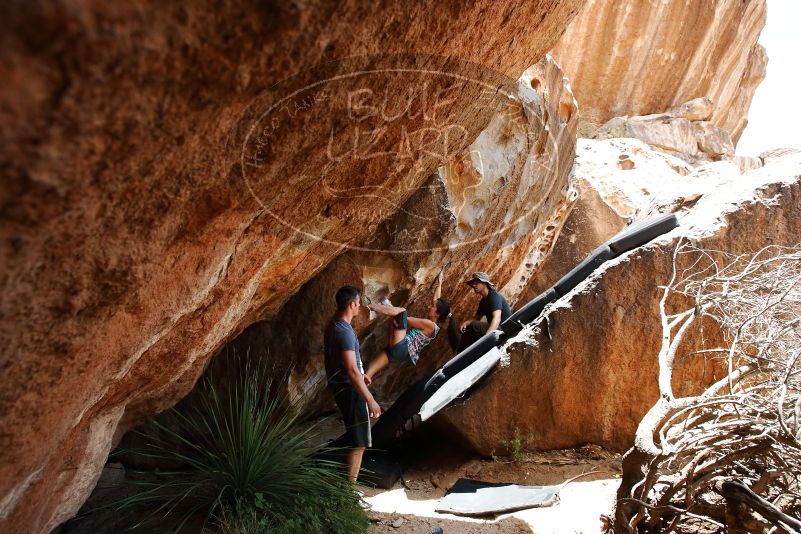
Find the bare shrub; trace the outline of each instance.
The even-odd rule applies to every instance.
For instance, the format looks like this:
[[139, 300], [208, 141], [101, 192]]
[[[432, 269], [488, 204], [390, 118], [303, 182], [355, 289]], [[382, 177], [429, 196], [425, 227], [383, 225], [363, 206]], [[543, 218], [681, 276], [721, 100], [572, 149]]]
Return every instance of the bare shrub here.
[[[659, 357], [659, 399], [640, 422], [633, 447], [623, 458], [624, 476], [618, 495], [614, 527], [615, 532], [695, 532], [704, 531], [751, 532], [792, 532], [800, 530], [801, 492], [801, 248], [770, 246], [749, 255], [734, 255], [718, 251], [702, 250], [687, 242], [681, 242], [673, 253], [673, 276], [663, 290], [660, 307], [663, 336]], [[680, 358], [701, 356], [722, 358], [727, 369], [724, 377], [697, 396], [675, 397], [671, 384], [672, 372], [682, 340], [690, 332], [698, 336], [698, 324], [710, 320], [721, 328], [723, 344], [685, 354]]]

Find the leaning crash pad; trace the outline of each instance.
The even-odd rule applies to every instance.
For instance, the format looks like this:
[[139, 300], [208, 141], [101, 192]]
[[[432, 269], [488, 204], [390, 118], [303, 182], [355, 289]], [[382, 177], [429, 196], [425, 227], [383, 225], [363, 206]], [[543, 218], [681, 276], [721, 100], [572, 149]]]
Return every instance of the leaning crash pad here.
[[678, 226], [678, 218], [674, 213], [668, 213], [651, 219], [635, 222], [611, 238], [606, 243], [616, 255], [618, 255], [643, 245], [651, 240], [672, 230]]
[[606, 245], [602, 245], [593, 251], [580, 263], [558, 281], [552, 288], [561, 296], [564, 296], [584, 280], [603, 263], [615, 256], [614, 252]]
[[525, 324], [529, 324], [539, 317], [547, 305], [559, 298], [559, 296], [555, 290], [551, 288], [541, 294], [523, 306], [500, 325], [500, 329], [510, 338], [520, 332]]
[[445, 513], [467, 516], [479, 516], [496, 515], [530, 508], [551, 506], [558, 501], [560, 486], [543, 486], [491, 483], [467, 479], [460, 479], [439, 502], [435, 511]]
[[376, 487], [384, 489], [390, 489], [400, 479], [403, 469], [403, 465], [395, 455], [388, 451], [380, 450], [371, 448], [366, 450], [363, 456], [361, 467], [358, 477], [358, 482], [368, 486]]
[[440, 370], [435, 373], [424, 376], [405, 390], [389, 409], [384, 412], [372, 428], [372, 434], [373, 446], [379, 448], [390, 448], [406, 431], [406, 423], [415, 415], [426, 400], [432, 395], [449, 379]]
[[[367, 448], [364, 453], [361, 467], [357, 481], [365, 485], [386, 489], [391, 488], [402, 475], [404, 465], [402, 457], [394, 451], [371, 448]], [[342, 437], [340, 439], [330, 442], [328, 446], [315, 455], [316, 459], [343, 464], [343, 475], [348, 449]]]
[[465, 392], [479, 380], [493, 369], [500, 360], [500, 351], [494, 346], [491, 350], [471, 364], [465, 369], [447, 381], [424, 403], [419, 412], [419, 421], [424, 422]]
[[450, 378], [461, 372], [491, 349], [499, 344], [502, 331], [496, 330], [487, 333], [482, 337], [445, 364], [441, 369], [445, 376]]

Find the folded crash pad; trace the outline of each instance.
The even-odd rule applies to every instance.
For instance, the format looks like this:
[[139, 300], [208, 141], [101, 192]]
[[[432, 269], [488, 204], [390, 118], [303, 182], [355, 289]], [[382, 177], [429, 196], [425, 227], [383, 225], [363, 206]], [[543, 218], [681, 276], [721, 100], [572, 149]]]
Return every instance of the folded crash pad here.
[[500, 328], [507, 337], [512, 337], [522, 330], [523, 325], [532, 323], [542, 312], [547, 305], [556, 300], [559, 296], [554, 289], [549, 289], [530, 301], [517, 311], [501, 324]]
[[657, 237], [670, 231], [678, 226], [678, 220], [675, 214], [670, 213], [646, 220], [634, 223], [610, 239], [606, 243], [616, 255], [618, 255], [642, 245]]
[[495, 367], [500, 360], [500, 352], [497, 347], [493, 347], [485, 354], [462, 371], [450, 379], [443, 385], [424, 403], [419, 412], [419, 421], [424, 422], [465, 392]]
[[424, 376], [406, 389], [390, 408], [383, 413], [372, 428], [373, 447], [390, 447], [398, 437], [402, 436], [407, 429], [406, 424], [419, 410], [425, 401], [432, 395], [446, 382], [447, 378], [441, 369], [434, 373]]
[[[391, 450], [368, 448], [363, 455], [361, 468], [358, 477], [358, 481], [365, 485], [387, 489], [391, 488], [401, 477], [403, 469], [402, 456]], [[317, 459], [343, 464], [343, 473], [348, 450], [342, 437], [329, 443], [327, 447], [315, 456]]]
[[370, 448], [366, 450], [363, 456], [361, 467], [358, 477], [358, 482], [368, 486], [376, 487], [384, 489], [389, 489], [400, 479], [403, 470], [403, 466], [399, 459], [392, 452], [383, 450]]
[[493, 515], [531, 508], [550, 506], [556, 503], [559, 497], [560, 486], [537, 486], [495, 483], [491, 483], [467, 479], [460, 479], [439, 502], [434, 511], [466, 516], [480, 516]]
[[489, 332], [453, 358], [442, 367], [442, 371], [446, 377], [451, 378], [465, 369], [479, 358], [485, 354], [492, 348], [498, 345], [501, 337], [501, 332], [497, 330]]
[[552, 288], [561, 296], [565, 295], [583, 281], [596, 269], [606, 261], [615, 257], [615, 253], [606, 245], [602, 245], [593, 251], [580, 263], [558, 281]]

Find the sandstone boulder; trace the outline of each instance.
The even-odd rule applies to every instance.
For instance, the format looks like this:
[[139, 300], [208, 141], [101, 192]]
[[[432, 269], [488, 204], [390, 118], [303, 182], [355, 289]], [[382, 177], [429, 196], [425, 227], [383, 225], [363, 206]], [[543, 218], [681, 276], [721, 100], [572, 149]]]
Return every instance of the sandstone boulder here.
[[670, 110], [669, 114], [673, 117], [685, 119], [691, 121], [710, 121], [714, 113], [715, 107], [711, 99], [705, 96], [688, 101]]
[[736, 155], [733, 159], [733, 161], [743, 173], [756, 169], [762, 166], [763, 162], [761, 158], [757, 157], [743, 156], [738, 156]]
[[712, 123], [707, 121], [698, 121], [692, 123], [694, 136], [697, 141], [697, 154], [702, 155], [714, 160], [734, 156], [734, 147], [729, 133], [725, 130], [716, 126]]
[[706, 117], [706, 110], [697, 108], [707, 106], [701, 98], [662, 114], [628, 117], [615, 117], [599, 128], [590, 136], [595, 139], [628, 138], [639, 139], [656, 148], [691, 162], [699, 160], [713, 161], [734, 157], [734, 147], [729, 132], [702, 118], [696, 119], [692, 117]]
[[[552, 256], [535, 277], [549, 283], [573, 260], [612, 234], [627, 216], [644, 217], [657, 211], [676, 210], [682, 219], [679, 229], [603, 265], [598, 272], [551, 308], [547, 321], [522, 332], [507, 349], [508, 365], [495, 371], [464, 403], [445, 409], [436, 422], [482, 454], [505, 451], [516, 432], [527, 449], [570, 447], [589, 442], [620, 450], [630, 447], [639, 420], [658, 398], [656, 357], [661, 337], [657, 302], [661, 295], [658, 286], [670, 278], [672, 251], [680, 238], [692, 239], [698, 246], [734, 252], [750, 252], [770, 243], [792, 245], [801, 241], [801, 154], [789, 154], [768, 160], [764, 167], [742, 174], [734, 163], [725, 161], [705, 164], [686, 175], [669, 169], [674, 165], [683, 170], [682, 163], [633, 140], [579, 141], [576, 172], [582, 194], [561, 235]], [[674, 371], [674, 389], [693, 393], [720, 375], [719, 362], [697, 356], [683, 360]], [[617, 168], [622, 149], [637, 163], [629, 170]], [[701, 334], [695, 331], [682, 349], [688, 351], [701, 345]], [[580, 241], [577, 236], [586, 232], [596, 236], [594, 243]]]
[[570, 80], [582, 110], [579, 135], [587, 135], [615, 116], [655, 114], [699, 97], [708, 96], [716, 105], [711, 117], [707, 117], [707, 111], [693, 115], [691, 120], [708, 120], [730, 133], [735, 145], [747, 123], [747, 113], [756, 88], [765, 75], [767, 60], [765, 50], [757, 41], [766, 19], [766, 1], [714, 0], [691, 2], [647, 2], [639, 0], [588, 0], [552, 52]]
[[[288, 392], [309, 414], [331, 408], [322, 365], [322, 332], [333, 311], [333, 294], [344, 283], [355, 285], [374, 298], [388, 297], [397, 305], [407, 306], [412, 314], [425, 317], [437, 274], [443, 269], [444, 279], [443, 296], [450, 300], [455, 316], [464, 318], [474, 313], [476, 298], [463, 283], [472, 271], [488, 271], [511, 299], [526, 285], [528, 273], [535, 267], [533, 258], [547, 255], [576, 197], [569, 180], [575, 152], [577, 104], [559, 67], [549, 56], [524, 72], [515, 86], [515, 97], [490, 122], [472, 144], [439, 169], [363, 247], [343, 253], [290, 299], [273, 319], [255, 323], [225, 349], [240, 352], [248, 351], [271, 360], [280, 354], [280, 371], [289, 370]], [[444, 331], [415, 366], [390, 366], [375, 380], [373, 389], [379, 402], [390, 403], [407, 385], [426, 372], [431, 371], [452, 355]], [[362, 340], [362, 357], [366, 362], [387, 344], [387, 320], [369, 320], [366, 312], [353, 323]], [[288, 335], [301, 319], [305, 323], [303, 336]]]
[[580, 5], [580, 0], [526, 4], [482, 1], [458, 5], [343, 2], [200, 1], [192, 4], [122, 3], [79, 0], [67, 3], [26, 3], [4, 11], [0, 21], [3, 49], [0, 95], [0, 158], [4, 175], [0, 221], [2, 264], [0, 422], [0, 531], [47, 532], [75, 512], [96, 482], [111, 446], [126, 429], [176, 402], [190, 390], [212, 354], [254, 321], [274, 315], [294, 293], [347, 247], [361, 245], [442, 166], [472, 143], [502, 106], [522, 71], [545, 56]]

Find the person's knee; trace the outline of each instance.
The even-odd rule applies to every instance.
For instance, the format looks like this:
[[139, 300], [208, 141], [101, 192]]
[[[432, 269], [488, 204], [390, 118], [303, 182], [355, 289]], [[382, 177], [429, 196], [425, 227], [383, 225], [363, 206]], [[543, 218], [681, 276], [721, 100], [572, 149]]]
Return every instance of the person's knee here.
[[408, 314], [406, 309], [402, 307], [402, 311], [397, 314], [393, 317], [393, 324], [396, 329], [401, 329], [403, 330], [408, 329]]
[[479, 337], [483, 336], [487, 332], [489, 325], [483, 321], [473, 320], [468, 326], [468, 330], [474, 335]]

